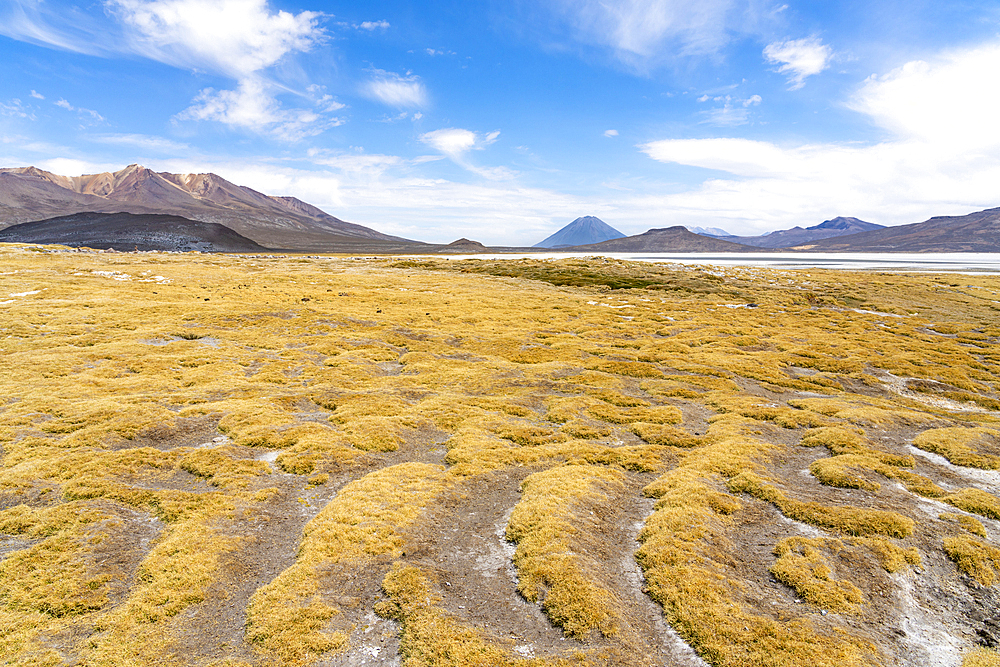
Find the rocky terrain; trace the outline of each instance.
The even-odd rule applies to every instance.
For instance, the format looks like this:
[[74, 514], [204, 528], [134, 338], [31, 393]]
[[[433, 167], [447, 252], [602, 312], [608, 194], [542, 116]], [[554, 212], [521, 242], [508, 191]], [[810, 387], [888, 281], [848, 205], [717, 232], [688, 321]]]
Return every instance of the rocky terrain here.
[[114, 214], [92, 213], [81, 213], [41, 221], [18, 224], [0, 230], [0, 242], [51, 244], [102, 249], [185, 252], [190, 251], [239, 253], [265, 251], [264, 247], [220, 224], [199, 222], [172, 215], [118, 213]]
[[588, 259], [494, 261], [261, 255], [89, 254], [26, 246], [0, 246], [0, 654], [13, 665], [264, 667], [354, 665], [561, 667], [593, 665], [982, 667], [1000, 660], [1000, 477], [1000, 282], [995, 276], [690, 267]]

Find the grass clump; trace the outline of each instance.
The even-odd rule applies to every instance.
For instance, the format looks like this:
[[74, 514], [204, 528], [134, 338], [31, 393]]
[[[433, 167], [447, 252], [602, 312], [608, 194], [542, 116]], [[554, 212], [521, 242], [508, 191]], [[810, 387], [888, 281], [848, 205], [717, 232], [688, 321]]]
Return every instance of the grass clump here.
[[984, 586], [992, 586], [997, 579], [997, 571], [1000, 567], [1000, 550], [986, 543], [966, 536], [944, 538], [943, 546], [946, 553], [951, 560], [956, 563], [958, 569]]
[[424, 510], [447, 486], [447, 478], [440, 467], [418, 463], [406, 463], [376, 471], [350, 483], [315, 517], [305, 527], [296, 562], [253, 595], [247, 610], [246, 634], [249, 641], [287, 661], [300, 662], [314, 659], [321, 654], [343, 647], [348, 637], [341, 632], [323, 632], [324, 624], [340, 612], [334, 603], [321, 594], [319, 578], [324, 568], [334, 564], [359, 566], [376, 559], [394, 559], [402, 556], [403, 537], [401, 531], [414, 522]]
[[774, 550], [777, 559], [770, 569], [775, 578], [793, 588], [801, 598], [810, 603], [828, 610], [852, 613], [867, 600], [860, 590], [852, 582], [830, 578], [833, 572], [822, 551], [836, 551], [843, 548], [843, 543], [834, 539], [793, 537], [780, 540]]
[[607, 636], [617, 636], [622, 625], [616, 593], [600, 583], [600, 564], [587, 554], [584, 546], [574, 536], [600, 527], [584, 525], [577, 517], [585, 507], [599, 506], [623, 491], [622, 474], [612, 469], [585, 465], [567, 465], [531, 475], [522, 484], [522, 498], [512, 511], [506, 532], [507, 539], [518, 544], [513, 560], [518, 572], [518, 590], [527, 600], [540, 603], [547, 616], [569, 636], [583, 639], [593, 630]]
[[961, 514], [953, 513], [940, 513], [939, 519], [957, 524], [970, 533], [985, 539], [987, 535], [985, 528], [981, 522], [973, 517]]
[[848, 535], [861, 536], [877, 534], [900, 538], [907, 537], [913, 534], [914, 521], [895, 512], [849, 507], [828, 506], [812, 501], [801, 501], [789, 498], [774, 486], [764, 483], [755, 473], [745, 472], [730, 479], [728, 483], [729, 489], [734, 492], [745, 492], [759, 499], [772, 503], [787, 517], [812, 525]]
[[984, 428], [947, 427], [927, 430], [913, 438], [913, 445], [917, 448], [943, 456], [950, 462], [956, 465], [991, 470], [1000, 469], [1000, 456], [985, 453], [980, 450], [988, 447], [995, 451], [1000, 449], [1000, 431]]
[[656, 423], [637, 422], [630, 424], [630, 430], [637, 436], [650, 444], [688, 448], [696, 446], [702, 442], [699, 438], [691, 435], [682, 428]]
[[376, 604], [376, 613], [400, 623], [400, 652], [406, 667], [465, 667], [469, 666], [514, 667], [540, 667], [544, 665], [569, 665], [568, 661], [559, 660], [551, 661], [519, 659], [484, 639], [479, 632], [462, 624], [438, 608], [441, 597], [434, 592], [430, 575], [420, 568], [397, 561], [383, 580], [382, 588], [388, 599]]

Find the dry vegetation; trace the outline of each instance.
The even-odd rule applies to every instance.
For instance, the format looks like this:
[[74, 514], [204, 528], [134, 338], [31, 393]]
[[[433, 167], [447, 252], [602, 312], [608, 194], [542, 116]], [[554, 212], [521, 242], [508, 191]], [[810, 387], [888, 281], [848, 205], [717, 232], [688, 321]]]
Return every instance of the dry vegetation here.
[[606, 259], [476, 261], [72, 253], [8, 246], [0, 248], [0, 662], [15, 665], [450, 665], [713, 665], [722, 666], [998, 665], [1000, 545], [1000, 279], [989, 276], [872, 274], [632, 264]]

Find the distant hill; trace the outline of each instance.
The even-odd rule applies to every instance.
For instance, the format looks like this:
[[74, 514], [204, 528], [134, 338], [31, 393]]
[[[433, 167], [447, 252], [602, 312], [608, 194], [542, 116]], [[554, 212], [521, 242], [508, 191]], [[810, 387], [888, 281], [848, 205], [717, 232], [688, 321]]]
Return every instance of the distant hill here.
[[625, 235], [596, 217], [592, 216], [584, 216], [576, 219], [552, 235], [532, 247], [539, 248], [556, 248], [586, 244], [598, 243], [613, 239], [623, 238]]
[[196, 221], [173, 215], [87, 212], [14, 225], [0, 231], [0, 242], [53, 244], [104, 249], [112, 248], [122, 251], [141, 250], [227, 252], [259, 252], [267, 249], [221, 224]]
[[833, 252], [1000, 252], [1000, 208], [993, 208], [963, 216], [950, 216], [934, 217], [924, 222], [885, 228], [811, 242], [790, 248], [794, 250]]
[[790, 247], [824, 239], [880, 229], [884, 229], [884, 226], [863, 221], [853, 217], [837, 217], [814, 226], [804, 228], [797, 226], [791, 229], [775, 231], [759, 236], [730, 236], [718, 237], [733, 242], [763, 248], [773, 249]]
[[34, 167], [0, 169], [0, 229], [14, 224], [85, 212], [152, 214], [167, 214], [203, 222], [220, 223], [264, 246], [317, 251], [338, 249], [355, 244], [370, 246], [385, 243], [396, 245], [409, 241], [341, 220], [307, 203], [292, 197], [272, 197], [243, 186], [236, 185], [215, 174], [177, 174], [158, 172], [133, 164], [119, 171], [70, 177], [57, 175]]
[[593, 244], [587, 244], [558, 249], [567, 251], [620, 252], [634, 253], [639, 252], [754, 252], [759, 249], [693, 233], [682, 226], [675, 226], [670, 228], [651, 229], [642, 234], [615, 239]]

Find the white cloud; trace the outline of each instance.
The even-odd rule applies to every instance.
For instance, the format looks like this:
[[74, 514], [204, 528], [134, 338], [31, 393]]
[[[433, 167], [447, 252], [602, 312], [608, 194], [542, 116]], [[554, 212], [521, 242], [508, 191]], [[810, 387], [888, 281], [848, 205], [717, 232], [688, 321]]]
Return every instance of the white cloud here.
[[1000, 107], [1000, 93], [993, 86], [983, 85], [983, 72], [1000, 71], [1000, 42], [975, 49], [948, 53], [929, 61], [913, 61], [885, 75], [868, 79], [850, 102], [850, 107], [863, 113], [892, 134], [887, 140], [877, 144], [823, 143], [786, 146], [744, 139], [663, 140], [639, 147], [655, 160], [726, 172], [728, 176], [710, 178], [694, 190], [662, 198], [658, 201], [683, 223], [740, 228], [756, 225], [763, 230], [821, 221], [837, 215], [851, 215], [885, 224], [917, 222], [933, 215], [959, 214], [1000, 204], [995, 184], [1000, 181], [1000, 127], [995, 121], [995, 109]]
[[613, 129], [609, 129], [604, 132], [603, 135], [610, 138], [619, 136], [619, 132], [617, 130]]
[[894, 132], [897, 136], [914, 138], [938, 144], [951, 144], [958, 150], [1000, 146], [1000, 125], [997, 121], [997, 111], [1000, 107], [1000, 91], [994, 82], [994, 73], [1000, 71], [1000, 41], [973, 49], [945, 53], [931, 62], [919, 60], [910, 62], [880, 77], [872, 75], [849, 104], [850, 108], [870, 116], [880, 125]]
[[4, 103], [0, 102], [0, 115], [23, 118], [31, 120], [35, 120], [34, 113], [24, 106], [20, 99], [15, 98], [8, 103]]
[[[258, 132], [268, 132], [279, 138], [294, 141], [318, 134], [325, 130], [343, 123], [342, 119], [334, 117], [325, 117], [310, 109], [285, 109], [277, 102], [269, 90], [269, 85], [265, 80], [249, 76], [241, 81], [237, 89], [216, 91], [210, 88], [202, 90], [191, 106], [175, 116], [177, 120], [216, 121], [229, 125]], [[331, 108], [342, 108], [343, 105], [335, 105]]]
[[832, 49], [827, 45], [823, 44], [820, 38], [816, 36], [797, 40], [788, 40], [767, 44], [762, 53], [769, 64], [778, 65], [777, 72], [789, 75], [790, 90], [796, 90], [802, 88], [805, 84], [805, 78], [818, 74], [828, 68], [830, 60], [833, 54]]
[[457, 128], [445, 128], [422, 134], [419, 138], [422, 142], [436, 149], [460, 166], [483, 177], [493, 180], [502, 180], [512, 178], [516, 173], [504, 167], [483, 168], [471, 163], [467, 157], [470, 150], [480, 150], [494, 143], [500, 135], [499, 130], [483, 135], [478, 134], [469, 130]]
[[377, 69], [369, 70], [373, 78], [363, 86], [362, 91], [366, 96], [390, 106], [401, 107], [421, 107], [427, 104], [427, 92], [425, 86], [418, 76], [409, 73], [402, 75]]
[[41, 94], [34, 90], [32, 90], [31, 89], [30, 96], [36, 99], [44, 100], [45, 96]]
[[614, 2], [603, 0], [552, 0], [553, 7], [571, 26], [577, 39], [589, 44], [610, 47], [623, 62], [637, 68], [642, 69], [677, 55], [701, 55], [715, 53], [730, 40], [732, 17], [746, 4], [740, 0], [702, 0], [696, 3], [685, 0], [621, 0]]
[[64, 99], [60, 99], [53, 104], [68, 111], [77, 113], [80, 115], [86, 115], [91, 117], [95, 121], [100, 122], [106, 119], [96, 111], [89, 109], [74, 106]]
[[128, 37], [134, 51], [149, 58], [177, 66], [217, 71], [238, 79], [272, 66], [289, 54], [307, 51], [324, 39], [325, 33], [318, 25], [321, 14], [305, 11], [295, 14], [283, 11], [272, 12], [265, 0], [108, 0], [108, 8], [129, 28]]
[[384, 20], [377, 21], [366, 21], [355, 25], [355, 28], [368, 31], [381, 30], [385, 30], [390, 27], [390, 23]]
[[[750, 112], [748, 108], [760, 104], [762, 99], [758, 94], [746, 99], [734, 98], [728, 95], [712, 98], [716, 101], [724, 102], [722, 107], [700, 112], [705, 118], [702, 123], [708, 124], [720, 127], [733, 127], [749, 123]], [[709, 97], [706, 95], [698, 99], [699, 102], [706, 101]]]

